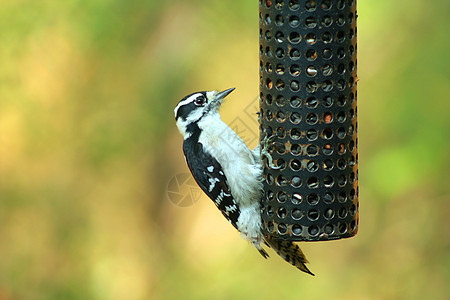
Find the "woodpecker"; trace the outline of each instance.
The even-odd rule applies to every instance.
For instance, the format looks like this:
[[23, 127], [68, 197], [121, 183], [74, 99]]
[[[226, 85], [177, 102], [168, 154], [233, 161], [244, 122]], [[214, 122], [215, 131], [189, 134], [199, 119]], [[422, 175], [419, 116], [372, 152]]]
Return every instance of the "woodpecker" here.
[[235, 89], [231, 88], [221, 92], [213, 91], [202, 91], [193, 93], [180, 100], [174, 110], [177, 127], [184, 138], [183, 150], [187, 164], [196, 182], [206, 195], [210, 198], [225, 217], [240, 233], [243, 238], [251, 243], [264, 258], [268, 258], [268, 254], [263, 248], [263, 243], [271, 248], [285, 260], [304, 272], [314, 275], [306, 266], [307, 260], [299, 246], [287, 241], [276, 240], [262, 233], [261, 202], [263, 195], [263, 156], [268, 156], [268, 165], [273, 168], [277, 168], [271, 162], [270, 155], [266, 150], [271, 138], [265, 138], [262, 143], [262, 148], [259, 144], [254, 150], [250, 150], [239, 136], [225, 123], [221, 119], [219, 110], [226, 96]]

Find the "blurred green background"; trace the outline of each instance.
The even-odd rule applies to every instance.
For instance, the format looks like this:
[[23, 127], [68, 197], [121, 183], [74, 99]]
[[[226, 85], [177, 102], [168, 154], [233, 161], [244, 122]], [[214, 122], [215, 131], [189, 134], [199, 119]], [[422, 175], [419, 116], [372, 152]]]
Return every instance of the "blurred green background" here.
[[[449, 0], [358, 1], [358, 35], [360, 191], [360, 230], [355, 238], [340, 241], [302, 244], [316, 278], [305, 275], [273, 255], [266, 262], [234, 230], [203, 195], [195, 205], [181, 207], [170, 201], [167, 195], [168, 184], [175, 175], [188, 173], [181, 150], [182, 139], [175, 126], [172, 109], [185, 94], [198, 90], [238, 87], [222, 110], [223, 119], [230, 123], [239, 115], [243, 123], [256, 130], [258, 82], [258, 1], [186, 0], [159, 1], [77, 0], [0, 0], [0, 299], [435, 299], [449, 299], [450, 267], [450, 154]], [[255, 106], [251, 117], [241, 111], [250, 104]]]

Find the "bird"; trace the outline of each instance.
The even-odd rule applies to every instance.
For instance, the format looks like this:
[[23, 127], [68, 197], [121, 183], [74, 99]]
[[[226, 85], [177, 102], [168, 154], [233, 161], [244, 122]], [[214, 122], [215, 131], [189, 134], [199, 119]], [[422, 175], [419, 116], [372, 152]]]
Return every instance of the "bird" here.
[[177, 127], [183, 137], [183, 152], [189, 169], [196, 182], [203, 191], [214, 203], [227, 220], [240, 232], [241, 236], [255, 247], [264, 258], [270, 257], [262, 245], [270, 247], [286, 261], [302, 271], [315, 276], [306, 266], [307, 260], [299, 246], [290, 241], [283, 241], [264, 234], [262, 230], [261, 205], [263, 195], [263, 157], [267, 157], [268, 165], [273, 168], [277, 168], [272, 163], [270, 155], [267, 150], [268, 144], [274, 139], [266, 137], [254, 150], [249, 149], [241, 137], [222, 120], [219, 111], [221, 106], [225, 99], [235, 88], [231, 88], [220, 92], [216, 91], [202, 91], [191, 93], [180, 100], [174, 109], [174, 113]]

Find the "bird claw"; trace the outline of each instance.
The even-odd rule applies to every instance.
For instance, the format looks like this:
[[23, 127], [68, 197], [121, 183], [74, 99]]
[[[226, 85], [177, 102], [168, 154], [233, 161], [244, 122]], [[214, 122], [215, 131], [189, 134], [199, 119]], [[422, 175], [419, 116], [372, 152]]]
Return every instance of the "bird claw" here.
[[270, 148], [273, 147], [273, 144], [277, 137], [278, 137], [276, 133], [275, 133], [269, 137], [266, 135], [263, 140], [262, 143], [261, 156], [267, 158], [267, 165], [272, 169], [281, 169], [281, 167], [274, 164], [273, 161], [272, 157], [269, 151]]

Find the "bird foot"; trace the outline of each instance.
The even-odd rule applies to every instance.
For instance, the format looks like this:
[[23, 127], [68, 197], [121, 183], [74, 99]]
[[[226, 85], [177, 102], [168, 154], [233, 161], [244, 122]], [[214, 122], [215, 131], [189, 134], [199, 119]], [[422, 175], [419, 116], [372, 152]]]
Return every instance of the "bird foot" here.
[[276, 166], [273, 162], [273, 161], [272, 157], [270, 153], [271, 150], [274, 146], [274, 142], [278, 136], [275, 132], [273, 135], [269, 136], [266, 135], [262, 141], [261, 156], [262, 157], [266, 157], [267, 159], [267, 165], [272, 169], [279, 169], [282, 167]]

